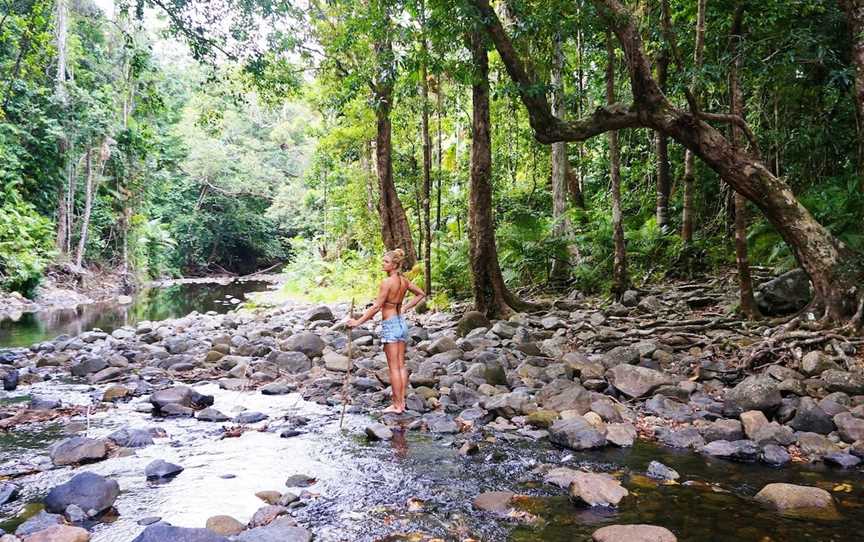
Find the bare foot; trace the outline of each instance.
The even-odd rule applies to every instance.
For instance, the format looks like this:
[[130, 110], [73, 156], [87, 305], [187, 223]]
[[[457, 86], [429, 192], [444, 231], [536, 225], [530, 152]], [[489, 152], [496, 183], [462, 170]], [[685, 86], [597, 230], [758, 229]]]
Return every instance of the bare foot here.
[[399, 409], [394, 405], [391, 405], [382, 411], [382, 413], [401, 413], [404, 411]]

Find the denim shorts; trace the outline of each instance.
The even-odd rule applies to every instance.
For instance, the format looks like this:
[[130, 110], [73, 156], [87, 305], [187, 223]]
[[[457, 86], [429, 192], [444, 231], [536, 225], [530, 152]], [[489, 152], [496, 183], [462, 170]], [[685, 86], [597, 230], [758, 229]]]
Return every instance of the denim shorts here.
[[408, 327], [405, 318], [401, 315], [397, 315], [382, 321], [381, 334], [381, 343], [385, 344], [399, 342], [407, 342], [407, 337]]

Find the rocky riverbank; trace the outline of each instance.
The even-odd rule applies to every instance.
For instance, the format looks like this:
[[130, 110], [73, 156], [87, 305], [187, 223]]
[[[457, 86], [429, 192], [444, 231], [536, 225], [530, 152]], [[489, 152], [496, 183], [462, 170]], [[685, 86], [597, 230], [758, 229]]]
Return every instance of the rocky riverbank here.
[[[411, 327], [409, 413], [384, 416], [364, 428], [367, 440], [390, 440], [407, 431], [449, 438], [464, 457], [480, 454], [496, 439], [551, 443], [574, 453], [633, 446], [639, 438], [729, 461], [756, 462], [775, 467], [795, 462], [819, 462], [857, 472], [864, 453], [864, 381], [858, 339], [809, 331], [777, 329], [741, 322], [721, 309], [728, 298], [721, 280], [714, 284], [679, 284], [661, 289], [628, 292], [621, 305], [604, 306], [592, 299], [559, 299], [549, 312], [515, 315], [505, 321], [489, 322], [480, 313], [426, 315]], [[119, 403], [158, 419], [179, 418], [202, 424], [225, 423], [219, 437], [237, 437], [254, 428], [289, 438], [301, 434], [310, 420], [287, 413], [279, 421], [252, 409], [230, 416], [214, 407], [214, 397], [189, 386], [212, 381], [225, 390], [276, 396], [299, 393], [303, 399], [339, 410], [346, 371], [351, 368], [349, 413], [375, 413], [389, 402], [387, 365], [373, 329], [354, 330], [351, 360], [342, 321], [346, 307], [287, 305], [277, 308], [224, 315], [201, 315], [119, 329], [110, 334], [96, 331], [2, 353], [0, 369], [6, 390], [68, 378], [89, 383], [100, 392], [95, 409], [115, 409]], [[314, 484], [314, 472], [287, 480], [290, 491], [259, 495], [266, 504], [244, 523], [228, 516], [212, 517], [205, 525], [174, 527], [155, 520], [135, 540], [141, 542], [174, 540], [217, 541], [311, 540], [312, 533], [291, 516], [315, 495], [304, 488]], [[117, 491], [110, 477], [87, 476], [79, 469], [44, 498], [45, 510], [17, 527], [16, 536], [24, 540], [88, 540], [87, 528], [110, 517]], [[146, 447], [160, 437], [158, 429], [129, 427], [100, 439], [74, 436], [54, 446], [42, 465], [4, 465], [3, 472], [13, 479], [34, 471], [93, 462]], [[634, 492], [614, 476], [548, 464], [539, 472], [547, 485], [560, 487], [577, 507], [614, 507]], [[822, 488], [775, 484], [764, 487], [754, 500], [779, 510], [829, 516], [836, 515], [836, 498]], [[40, 397], [25, 405], [3, 406], [2, 430], [11, 430], [52, 419], [81, 419], [82, 407], [63, 404], [62, 397]], [[594, 540], [674, 540], [677, 534], [658, 527], [629, 525], [604, 527], [594, 534]], [[474, 508], [496, 515], [513, 515], [520, 496], [507, 490], [475, 495]], [[140, 474], [158, 481], [182, 475], [182, 466], [156, 460]], [[679, 473], [658, 461], [643, 475], [673, 484]], [[12, 480], [2, 487], [3, 503], [19, 493]]]

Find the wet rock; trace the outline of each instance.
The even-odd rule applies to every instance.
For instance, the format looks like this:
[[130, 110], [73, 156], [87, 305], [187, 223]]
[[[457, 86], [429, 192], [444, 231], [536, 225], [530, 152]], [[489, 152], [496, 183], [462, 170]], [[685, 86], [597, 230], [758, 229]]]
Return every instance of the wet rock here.
[[669, 376], [659, 371], [643, 367], [623, 364], [619, 364], [606, 372], [606, 379], [619, 391], [631, 398], [636, 398], [646, 396], [661, 386], [669, 384], [673, 382]]
[[290, 488], [297, 487], [307, 487], [312, 485], [316, 482], [315, 478], [308, 476], [304, 474], [291, 475], [286, 481], [285, 485]]
[[249, 523], [249, 528], [262, 527], [268, 525], [274, 521], [275, 519], [288, 513], [288, 509], [286, 507], [278, 505], [268, 505], [258, 509], [254, 514]]
[[753, 410], [759, 410], [765, 412], [771, 412], [782, 404], [782, 398], [776, 381], [766, 376], [749, 376], [726, 394], [726, 407], [733, 412], [741, 412]]
[[308, 310], [304, 316], [307, 322], [324, 321], [328, 321], [330, 322], [334, 321], [334, 316], [332, 312], [329, 307], [325, 306], [319, 306]]
[[756, 494], [755, 499], [780, 511], [800, 509], [834, 509], [834, 502], [829, 492], [821, 488], [783, 483], [773, 483], [765, 486]]
[[205, 525], [206, 529], [222, 536], [231, 536], [236, 535], [245, 530], [245, 525], [234, 518], [226, 515], [219, 515], [208, 518]]
[[88, 517], [94, 517], [111, 507], [119, 494], [119, 486], [117, 482], [90, 472], [83, 472], [76, 475], [66, 483], [54, 487], [45, 498], [44, 503], [47, 511], [54, 513], [63, 513], [69, 505], [76, 505], [86, 513]]
[[167, 413], [166, 407], [170, 405], [176, 405], [195, 410], [200, 410], [213, 405], [214, 401], [213, 396], [204, 395], [186, 386], [174, 386], [174, 387], [156, 391], [150, 397], [150, 402], [158, 412]]
[[757, 444], [750, 440], [728, 441], [718, 440], [709, 443], [701, 448], [702, 453], [715, 457], [737, 461], [754, 461], [760, 456], [760, 450]]
[[606, 368], [612, 368], [623, 364], [626, 365], [639, 363], [640, 358], [640, 354], [637, 348], [629, 346], [619, 346], [610, 350], [602, 356], [601, 361]]
[[162, 523], [158, 523], [149, 526], [137, 537], [131, 542], [230, 542], [229, 539], [208, 529], [198, 528], [188, 528], [176, 527]]
[[297, 526], [293, 519], [286, 517], [282, 517], [265, 526], [252, 529], [245, 531], [236, 537], [237, 542], [311, 542], [313, 534], [304, 528]]
[[510, 507], [511, 502], [515, 494], [508, 491], [494, 491], [482, 493], [473, 500], [473, 505], [475, 509], [498, 513], [505, 513]]
[[645, 403], [645, 409], [646, 411], [662, 418], [680, 422], [689, 421], [694, 419], [695, 415], [692, 407], [688, 405], [659, 394], [654, 396]]
[[791, 461], [791, 457], [785, 448], [775, 444], [769, 444], [764, 446], [760, 455], [760, 459], [766, 464], [774, 466], [783, 466]]
[[460, 319], [457, 325], [457, 332], [459, 337], [465, 337], [470, 332], [475, 329], [482, 328], [487, 328], [491, 327], [491, 323], [483, 313], [476, 311], [467, 311]]
[[705, 441], [696, 428], [691, 427], [673, 428], [664, 428], [657, 429], [655, 434], [662, 443], [668, 446], [678, 448], [692, 448], [697, 449], [705, 445]]
[[604, 434], [595, 428], [582, 416], [576, 416], [569, 419], [556, 421], [549, 429], [549, 437], [551, 442], [571, 449], [578, 450], [597, 448], [607, 445], [607, 440]]
[[54, 465], [60, 466], [93, 462], [103, 460], [107, 455], [107, 449], [104, 442], [100, 440], [84, 437], [72, 437], [63, 441], [56, 445], [51, 449], [50, 456]]
[[806, 432], [800, 432], [796, 434], [798, 447], [806, 454], [819, 458], [834, 452], [840, 451], [839, 446], [824, 436], [819, 434]]
[[391, 440], [393, 436], [393, 433], [391, 429], [385, 425], [378, 423], [366, 427], [365, 432], [368, 439], [372, 441], [385, 440]]
[[677, 542], [677, 539], [673, 533], [667, 529], [662, 527], [644, 524], [635, 524], [631, 525], [611, 525], [599, 529], [592, 534], [592, 542]]
[[90, 538], [89, 532], [83, 528], [66, 525], [56, 525], [35, 533], [25, 537], [21, 542], [89, 542]]
[[19, 486], [13, 483], [9, 482], [0, 482], [0, 506], [13, 501], [18, 497], [20, 490]]
[[861, 462], [861, 458], [846, 452], [834, 452], [823, 457], [823, 461], [827, 464], [846, 469], [858, 466]]
[[136, 429], [127, 427], [116, 431], [108, 435], [107, 439], [113, 442], [118, 446], [125, 448], [141, 448], [154, 444], [153, 436], [150, 430], [144, 429]]
[[864, 394], [864, 378], [861, 374], [838, 370], [830, 369], [823, 372], [819, 377], [825, 384], [826, 389], [832, 392], [843, 392], [852, 395], [860, 395]]
[[252, 424], [257, 423], [264, 420], [268, 418], [268, 416], [260, 412], [252, 411], [245, 411], [247, 412], [242, 412], [234, 417], [233, 422], [237, 424]]
[[731, 419], [720, 419], [713, 422], [702, 430], [702, 434], [706, 442], [711, 442], [717, 440], [723, 440], [732, 441], [744, 439], [743, 425], [739, 420]]
[[57, 514], [53, 514], [43, 511], [42, 510], [19, 525], [15, 531], [15, 535], [19, 537], [27, 536], [64, 523], [63, 515]]
[[569, 489], [570, 484], [580, 471], [575, 470], [567, 467], [557, 467], [549, 470], [544, 476], [544, 483], [555, 485], [563, 489]]
[[619, 481], [607, 474], [576, 472], [569, 486], [569, 493], [572, 500], [592, 506], [617, 506], [620, 501], [629, 494]]
[[620, 447], [632, 447], [637, 437], [637, 430], [631, 423], [612, 423], [606, 425], [606, 439], [611, 444]]
[[757, 286], [754, 297], [762, 314], [772, 316], [793, 313], [805, 307], [812, 297], [812, 294], [809, 277], [803, 269], [798, 268], [781, 275]]
[[436, 416], [426, 420], [428, 432], [442, 434], [454, 434], [459, 432], [459, 426], [454, 420], [444, 416]]
[[291, 351], [301, 352], [310, 358], [313, 358], [322, 356], [325, 344], [321, 338], [316, 334], [311, 332], [303, 332], [290, 336], [283, 344], [283, 349]]
[[647, 475], [652, 478], [660, 480], [676, 480], [680, 478], [680, 474], [673, 469], [657, 461], [651, 461], [648, 466]]
[[864, 419], [858, 418], [848, 412], [844, 412], [834, 416], [833, 421], [837, 428], [841, 438], [846, 442], [851, 443], [864, 440]]
[[229, 420], [230, 418], [216, 409], [211, 407], [212, 408], [206, 408], [196, 413], [195, 416], [199, 421], [212, 422], [223, 422]]
[[148, 464], [145, 469], [146, 478], [149, 480], [163, 480], [172, 478], [180, 474], [185, 469], [178, 465], [167, 462], [160, 459], [159, 460], [155, 460]]

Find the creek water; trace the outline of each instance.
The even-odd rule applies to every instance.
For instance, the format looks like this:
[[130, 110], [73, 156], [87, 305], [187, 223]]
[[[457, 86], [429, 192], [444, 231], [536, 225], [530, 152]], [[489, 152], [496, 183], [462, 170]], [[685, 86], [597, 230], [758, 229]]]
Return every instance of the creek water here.
[[235, 307], [231, 299], [243, 301], [245, 294], [267, 290], [271, 283], [265, 281], [245, 280], [226, 283], [209, 282], [203, 283], [179, 283], [168, 286], [144, 289], [134, 296], [132, 303], [123, 305], [113, 302], [86, 304], [73, 309], [62, 309], [23, 313], [16, 320], [8, 319], [0, 320], [0, 348], [27, 346], [65, 334], [72, 336], [97, 328], [108, 333], [125, 325], [133, 325], [141, 321], [157, 321], [184, 316], [194, 311], [203, 312], [212, 311], [224, 313]]
[[[215, 396], [214, 407], [231, 416], [245, 409], [265, 413], [270, 419], [253, 425], [239, 437], [223, 438], [225, 424], [201, 422], [190, 418], [158, 418], [135, 410], [137, 399], [108, 410], [95, 409], [90, 416], [67, 424], [47, 423], [0, 434], [0, 479], [11, 475], [22, 488], [21, 498], [0, 508], [0, 528], [11, 530], [33, 512], [50, 488], [69, 479], [74, 472], [91, 471], [116, 479], [122, 491], [115, 504], [116, 513], [92, 528], [93, 542], [128, 542], [143, 530], [138, 521], [157, 516], [177, 526], [202, 527], [210, 516], [228, 514], [245, 523], [263, 503], [254, 493], [266, 490], [302, 492], [283, 485], [288, 476], [304, 473], [317, 479], [291, 515], [314, 532], [317, 541], [423, 541], [435, 537], [449, 541], [470, 538], [485, 541], [582, 541], [603, 524], [644, 523], [666, 526], [682, 541], [860, 541], [864, 532], [864, 487], [861, 472], [797, 465], [781, 469], [723, 461], [639, 441], [634, 448], [575, 453], [513, 433], [486, 433], [478, 454], [464, 458], [458, 453], [459, 437], [398, 430], [391, 442], [368, 443], [362, 435], [371, 417], [349, 413], [340, 432], [338, 409], [303, 401], [297, 394], [265, 396], [253, 391], [227, 391], [210, 381], [194, 385], [199, 392]], [[45, 465], [48, 446], [72, 434], [101, 438], [122, 427], [160, 427], [167, 435], [146, 448], [75, 469], [62, 468], [21, 475]], [[586, 509], [570, 503], [565, 491], [541, 482], [544, 464], [608, 472], [619, 477], [630, 493], [617, 508]], [[831, 491], [837, 501], [837, 515], [817, 517], [783, 515], [762, 507], [751, 498], [762, 486], [775, 481], [818, 486]], [[1, 395], [2, 403], [23, 402], [33, 397], [61, 397], [65, 404], [98, 405], [105, 387], [56, 378]], [[504, 517], [474, 510], [471, 502], [480, 492], [506, 489], [518, 494], [514, 512]], [[145, 480], [144, 467], [156, 458], [182, 465], [186, 470], [168, 483], [154, 484]], [[682, 474], [678, 484], [662, 485], [643, 476], [651, 459], [661, 461]], [[292, 438], [280, 438], [279, 433], [298, 416], [309, 419]], [[133, 312], [133, 318], [152, 320], [160, 312]], [[222, 304], [197, 306], [197, 310], [220, 310]], [[204, 299], [224, 299], [220, 288]]]

